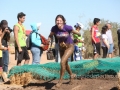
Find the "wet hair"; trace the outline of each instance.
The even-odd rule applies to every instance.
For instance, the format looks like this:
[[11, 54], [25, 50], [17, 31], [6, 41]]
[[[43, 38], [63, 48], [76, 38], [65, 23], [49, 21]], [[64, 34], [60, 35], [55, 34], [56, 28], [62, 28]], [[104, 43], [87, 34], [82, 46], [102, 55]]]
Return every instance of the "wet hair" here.
[[93, 22], [94, 24], [94, 25], [100, 21], [100, 19], [98, 18], [94, 18]]
[[64, 24], [66, 24], [66, 20], [63, 15], [59, 15], [61, 14], [57, 15], [55, 19], [55, 24], [58, 18], [61, 18], [63, 20]]
[[27, 15], [22, 12], [20, 12], [19, 14], [18, 12], [17, 18], [19, 22], [19, 18], [23, 18], [22, 17]]
[[78, 43], [78, 40], [76, 39], [74, 39], [74, 43]]
[[101, 32], [102, 34], [106, 34], [106, 32], [108, 28], [109, 27], [105, 25], [104, 27], [103, 25]]

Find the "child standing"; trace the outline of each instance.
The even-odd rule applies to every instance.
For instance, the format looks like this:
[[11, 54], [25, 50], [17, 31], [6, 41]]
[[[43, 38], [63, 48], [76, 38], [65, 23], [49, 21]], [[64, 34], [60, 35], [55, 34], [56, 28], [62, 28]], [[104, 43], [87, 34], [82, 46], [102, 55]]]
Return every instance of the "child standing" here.
[[106, 34], [107, 28], [107, 26], [103, 26], [102, 29], [102, 33], [101, 31], [102, 35], [102, 41], [101, 39], [102, 43], [103, 54], [103, 58], [106, 58], [107, 56], [108, 51], [109, 47], [108, 38]]
[[74, 39], [74, 59], [75, 61], [80, 60], [82, 59], [80, 54], [80, 50], [78, 46], [79, 41], [76, 39]]

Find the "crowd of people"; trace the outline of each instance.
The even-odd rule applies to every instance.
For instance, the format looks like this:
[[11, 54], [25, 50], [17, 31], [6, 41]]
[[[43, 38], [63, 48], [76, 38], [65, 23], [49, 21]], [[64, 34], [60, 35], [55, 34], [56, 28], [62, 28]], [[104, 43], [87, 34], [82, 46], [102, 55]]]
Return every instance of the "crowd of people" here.
[[91, 29], [92, 40], [92, 44], [94, 49], [93, 53], [94, 51], [94, 59], [97, 59], [100, 54], [101, 54], [100, 49], [102, 46], [103, 54], [103, 58], [105, 58], [107, 57], [108, 54], [110, 59], [111, 58], [114, 56], [112, 56], [113, 54], [113, 49], [114, 45], [113, 42], [113, 38], [111, 29], [111, 25], [112, 24], [108, 23], [102, 27], [101, 32], [102, 33], [99, 32], [98, 27], [100, 23], [100, 19], [99, 18], [95, 18], [93, 22], [94, 24]]
[[[76, 76], [71, 70], [68, 64], [68, 59], [71, 59], [71, 61], [75, 61], [82, 60], [82, 52], [84, 49], [84, 39], [80, 33], [80, 30], [84, 27], [82, 23], [78, 22], [74, 25], [75, 31], [72, 27], [72, 26], [66, 24], [66, 20], [63, 15], [57, 15], [55, 19], [55, 24], [51, 29], [48, 39], [49, 42], [52, 41], [53, 36], [55, 39], [55, 61], [60, 63], [61, 68], [60, 73], [60, 79], [58, 83], [57, 82], [56, 87], [60, 87], [62, 84], [63, 77], [66, 70], [69, 73], [70, 77], [70, 82], [71, 84], [73, 80]], [[24, 64], [29, 64], [30, 57], [26, 46], [26, 35], [25, 28], [23, 24], [25, 20], [25, 16], [26, 16], [23, 12], [19, 12], [17, 16], [18, 21], [14, 26], [12, 31], [12, 29], [8, 26], [8, 22], [6, 20], [2, 20], [0, 24], [0, 73], [2, 76], [5, 82], [9, 80], [7, 77], [8, 68], [9, 60], [9, 51], [8, 53], [9, 48], [8, 43], [10, 39], [10, 34], [13, 30], [14, 33], [15, 41], [15, 60], [17, 60], [17, 65], [21, 65], [21, 61], [24, 60], [25, 60]], [[110, 58], [112, 58], [113, 48], [114, 45], [113, 42], [111, 27], [111, 25], [112, 24], [108, 23], [102, 27], [101, 32], [98, 29], [98, 27], [100, 23], [100, 19], [98, 18], [94, 18], [93, 23], [94, 24], [91, 28], [90, 33], [91, 31], [91, 40], [93, 48], [93, 59], [97, 59], [101, 53], [100, 54], [100, 49], [102, 46], [103, 54], [103, 58], [106, 58], [108, 54]], [[40, 48], [44, 46], [44, 44], [42, 44], [41, 39], [38, 33], [39, 28], [40, 30], [41, 23], [33, 23], [29, 26], [31, 26], [32, 32], [30, 33], [31, 41], [31, 48], [30, 48], [32, 55], [32, 64], [40, 64], [40, 59], [43, 52], [44, 51]], [[120, 28], [117, 32], [118, 36], [118, 40], [120, 41]], [[118, 42], [119, 44], [119, 51], [120, 49], [120, 42]]]

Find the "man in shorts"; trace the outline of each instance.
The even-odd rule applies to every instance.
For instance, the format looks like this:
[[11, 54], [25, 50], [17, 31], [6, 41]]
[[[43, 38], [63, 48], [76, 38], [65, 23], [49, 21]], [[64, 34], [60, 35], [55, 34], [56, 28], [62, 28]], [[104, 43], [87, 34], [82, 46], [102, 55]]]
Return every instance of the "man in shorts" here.
[[106, 33], [107, 37], [108, 37], [108, 41], [110, 46], [108, 50], [108, 54], [109, 58], [112, 58], [113, 56], [113, 47], [114, 47], [112, 34], [111, 28], [111, 24], [109, 23], [108, 23], [105, 25], [109, 28], [108, 29]]
[[30, 57], [29, 56], [26, 45], [26, 36], [25, 29], [22, 23], [24, 23], [25, 19], [25, 15], [26, 16], [23, 12], [19, 12], [21, 13], [18, 13], [17, 20], [18, 18], [18, 23], [14, 25], [14, 29], [15, 43], [15, 60], [17, 60], [17, 65], [21, 65], [21, 62], [24, 58], [25, 60], [24, 64], [29, 64]]

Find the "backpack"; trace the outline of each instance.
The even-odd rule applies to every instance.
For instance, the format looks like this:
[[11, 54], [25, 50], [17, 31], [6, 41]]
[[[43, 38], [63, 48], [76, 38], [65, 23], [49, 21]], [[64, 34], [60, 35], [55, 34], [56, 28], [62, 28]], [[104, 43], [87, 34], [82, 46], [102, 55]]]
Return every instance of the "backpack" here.
[[31, 34], [34, 32], [32, 31], [28, 36], [26, 40], [26, 44], [27, 50], [30, 50], [31, 48]]
[[44, 51], [47, 50], [48, 50], [49, 46], [49, 42], [45, 37], [40, 34], [39, 33], [41, 40], [41, 41], [44, 46], [40, 48]]

